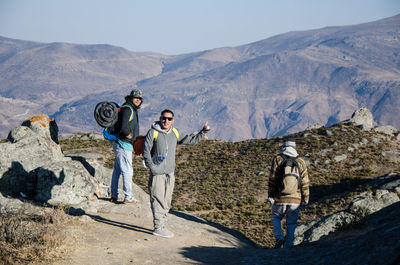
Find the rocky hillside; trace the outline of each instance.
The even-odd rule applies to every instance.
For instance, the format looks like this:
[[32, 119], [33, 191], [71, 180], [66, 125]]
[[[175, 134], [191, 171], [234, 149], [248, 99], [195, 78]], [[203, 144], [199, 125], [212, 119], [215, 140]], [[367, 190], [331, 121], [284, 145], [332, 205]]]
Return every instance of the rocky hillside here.
[[[196, 262], [214, 263], [224, 258], [231, 264], [264, 264], [267, 260], [275, 264], [286, 264], [292, 262], [307, 264], [311, 261], [333, 264], [331, 256], [339, 250], [342, 254], [333, 261], [348, 264], [394, 264], [398, 258], [400, 229], [398, 218], [400, 195], [400, 133], [396, 128], [389, 126], [374, 127], [371, 113], [365, 108], [354, 113], [353, 118], [329, 126], [315, 125], [304, 131], [292, 134], [296, 139], [299, 152], [307, 161], [311, 182], [310, 205], [301, 211], [299, 226], [296, 232], [296, 247], [292, 250], [266, 250], [259, 247], [271, 247], [273, 243], [270, 219], [270, 207], [266, 202], [269, 165], [273, 156], [279, 149], [281, 137], [233, 142], [206, 140], [195, 146], [179, 146], [177, 158], [176, 182], [173, 205], [173, 209], [204, 218], [203, 224], [223, 227], [238, 231], [259, 246], [251, 248], [231, 247], [189, 247], [180, 252], [186, 259]], [[92, 134], [79, 134], [58, 136], [56, 123], [45, 116], [39, 116], [28, 120], [11, 131], [7, 140], [0, 143], [3, 151], [0, 155], [0, 212], [21, 211], [30, 214], [37, 214], [36, 202], [65, 206], [70, 214], [93, 216], [101, 221], [99, 214], [110, 209], [108, 201], [112, 159], [111, 144]], [[134, 161], [135, 172], [134, 182], [139, 185], [134, 187], [134, 193], [148, 211], [148, 197], [146, 192], [148, 173], [141, 165], [142, 157], [136, 157]], [[136, 218], [140, 217], [139, 211], [135, 211]]]
[[105, 45], [78, 45], [63, 43], [37, 43], [0, 38], [0, 105], [1, 119], [0, 130], [3, 136], [22, 120], [45, 111], [55, 118], [62, 133], [99, 131], [91, 115], [96, 104], [103, 100], [120, 102], [133, 86], [144, 90], [145, 100], [140, 114], [143, 134], [164, 107], [172, 109], [177, 113], [177, 126], [188, 133], [200, 126], [207, 119], [215, 129], [210, 135], [213, 139], [240, 140], [277, 136], [304, 130], [307, 126], [319, 123], [329, 126], [349, 117], [354, 110], [360, 107], [368, 107], [373, 112], [377, 125], [391, 125], [400, 128], [399, 112], [400, 98], [399, 91], [400, 15], [379, 21], [351, 26], [325, 28], [307, 31], [287, 33], [238, 47], [227, 47], [174, 56], [146, 53], [133, 53], [122, 48]]
[[[235, 143], [208, 139], [193, 147], [179, 146], [177, 158], [176, 183], [173, 204], [174, 209], [188, 212], [206, 219], [240, 231], [260, 245], [271, 246], [273, 241], [270, 220], [270, 207], [265, 202], [267, 195], [268, 172], [273, 155], [278, 151], [281, 143], [281, 137], [250, 140]], [[297, 141], [298, 150], [307, 161], [312, 185], [311, 190], [311, 201], [309, 207], [304, 210], [300, 218], [300, 223], [305, 223], [347, 209], [348, 205], [361, 193], [378, 189], [383, 184], [399, 179], [400, 169], [400, 135], [398, 130], [391, 126], [371, 127], [374, 119], [368, 110], [360, 110], [352, 119], [326, 127], [320, 125], [312, 126], [308, 130], [293, 134]], [[142, 157], [136, 157], [135, 162], [135, 171], [134, 180], [142, 189], [147, 190], [148, 171], [141, 166]], [[89, 141], [63, 140], [61, 144], [68, 154], [67, 149], [75, 150], [79, 146], [89, 145]], [[111, 167], [113, 158], [110, 145], [107, 152], [103, 151], [106, 166]]]

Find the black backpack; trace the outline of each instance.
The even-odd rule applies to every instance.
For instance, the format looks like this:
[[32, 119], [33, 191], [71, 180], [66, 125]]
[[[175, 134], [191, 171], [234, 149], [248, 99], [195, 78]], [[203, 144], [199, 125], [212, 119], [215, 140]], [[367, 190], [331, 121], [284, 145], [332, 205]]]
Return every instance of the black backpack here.
[[294, 194], [301, 188], [300, 166], [299, 165], [296, 157], [292, 157], [282, 154], [283, 160], [279, 165], [276, 170], [275, 176], [278, 190], [279, 194], [285, 195]]

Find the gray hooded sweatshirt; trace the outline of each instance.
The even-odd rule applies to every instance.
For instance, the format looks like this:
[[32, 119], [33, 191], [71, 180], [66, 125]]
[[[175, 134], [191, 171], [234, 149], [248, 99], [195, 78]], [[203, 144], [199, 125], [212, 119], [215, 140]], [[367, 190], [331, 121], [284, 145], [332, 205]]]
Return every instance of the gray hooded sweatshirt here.
[[[146, 165], [150, 170], [151, 175], [156, 175], [169, 174], [174, 172], [175, 168], [175, 161], [176, 145], [181, 144], [194, 145], [201, 141], [204, 137], [205, 133], [202, 131], [194, 135], [179, 136], [179, 140], [173, 131], [173, 127], [167, 132], [161, 128], [160, 122], [154, 122], [152, 128], [147, 132], [143, 150], [143, 156]], [[156, 140], [154, 140], [154, 132], [158, 130], [158, 135]]]

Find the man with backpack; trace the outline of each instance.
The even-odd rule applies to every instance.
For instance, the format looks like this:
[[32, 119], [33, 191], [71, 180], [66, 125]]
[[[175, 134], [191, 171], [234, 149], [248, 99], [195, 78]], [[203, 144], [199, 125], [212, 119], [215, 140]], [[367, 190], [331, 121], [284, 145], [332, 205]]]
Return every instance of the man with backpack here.
[[161, 112], [160, 120], [154, 123], [151, 129], [147, 133], [143, 149], [143, 157], [146, 165], [150, 170], [150, 174], [148, 187], [149, 189], [154, 228], [153, 235], [168, 238], [174, 237], [174, 234], [166, 228], [167, 220], [167, 216], [170, 209], [175, 180], [174, 172], [175, 168], [175, 159], [176, 145], [181, 144], [194, 145], [201, 141], [210, 129], [206, 121], [201, 131], [196, 134], [186, 135], [184, 137], [180, 136], [178, 130], [173, 127], [174, 119], [174, 113], [170, 110], [166, 109]]
[[[299, 214], [300, 205], [305, 206], [309, 203], [309, 179], [306, 164], [304, 160], [300, 158], [296, 150], [295, 138], [285, 138], [279, 154], [274, 157], [271, 167], [268, 188], [268, 200], [272, 205], [272, 210], [271, 221], [273, 225], [273, 231], [275, 239], [275, 248], [285, 247], [285, 248], [293, 246], [294, 240], [294, 233], [297, 226], [297, 222]], [[282, 230], [281, 221], [286, 215], [286, 239]]]
[[138, 110], [141, 106], [143, 101], [141, 90], [132, 90], [130, 94], [125, 97], [125, 103], [120, 107], [120, 111], [118, 114], [118, 121], [113, 127], [113, 133], [119, 134], [118, 139], [114, 142], [113, 149], [115, 156], [113, 174], [112, 172], [111, 191], [111, 200], [109, 201], [116, 203], [118, 199], [118, 184], [120, 175], [122, 174], [123, 180], [124, 204], [138, 202], [133, 198], [132, 189], [132, 183], [133, 171], [132, 162], [133, 142], [139, 133], [139, 127]]

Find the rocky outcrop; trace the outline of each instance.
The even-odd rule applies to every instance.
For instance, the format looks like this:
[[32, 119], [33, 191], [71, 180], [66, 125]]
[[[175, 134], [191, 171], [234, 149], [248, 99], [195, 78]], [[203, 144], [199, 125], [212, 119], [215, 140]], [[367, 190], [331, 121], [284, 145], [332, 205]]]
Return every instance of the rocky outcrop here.
[[[103, 155], [93, 151], [93, 152], [88, 150], [84, 152], [75, 152], [78, 150], [70, 150], [65, 152], [65, 155], [83, 164], [87, 170], [96, 181], [97, 186], [96, 189], [96, 194], [101, 198], [109, 198], [111, 195], [111, 191], [110, 187], [112, 174], [112, 169], [104, 167], [102, 160], [98, 160]], [[134, 197], [142, 203], [149, 204], [149, 197], [147, 193], [142, 190], [139, 186], [132, 182], [132, 190]], [[122, 183], [122, 178], [121, 176], [119, 186], [119, 194], [123, 196]], [[81, 137], [76, 135], [71, 137], [74, 139], [85, 139], [86, 136]]]
[[349, 205], [347, 209], [325, 217], [319, 220], [314, 220], [305, 224], [298, 226], [295, 232], [295, 245], [303, 243], [308, 243], [316, 241], [330, 234], [338, 231], [344, 228], [364, 221], [366, 217], [390, 205], [400, 201], [399, 194], [400, 196], [400, 176], [393, 174], [388, 175], [377, 179], [376, 182], [386, 182], [373, 191], [364, 192], [355, 197]]
[[395, 127], [388, 125], [384, 125], [386, 126], [379, 126], [375, 128], [374, 127], [374, 131], [379, 132], [386, 134], [390, 136], [394, 136], [394, 135], [399, 132], [398, 131]]
[[[400, 216], [400, 202], [397, 202], [374, 213], [367, 216], [359, 229], [354, 229], [352, 234], [345, 234], [340, 236], [335, 234], [330, 238], [296, 246], [294, 248], [273, 250], [253, 250], [243, 253], [240, 257], [240, 264], [255, 264], [259, 265], [264, 264], [278, 265], [291, 264], [380, 264], [384, 265], [395, 264], [399, 264], [400, 260], [399, 250], [400, 248], [400, 222], [398, 216]], [[222, 255], [223, 249], [220, 249], [219, 255]]]
[[57, 137], [61, 140], [95, 140], [104, 139], [104, 137], [102, 134], [96, 133], [71, 133], [69, 134], [61, 134]]
[[390, 151], [384, 151], [380, 154], [384, 157], [395, 162], [400, 162], [400, 152], [398, 151], [388, 150]]
[[8, 136], [8, 142], [0, 144], [2, 152], [0, 154], [0, 191], [4, 196], [21, 197], [27, 197], [39, 201], [51, 204], [76, 205], [90, 200], [96, 201], [95, 193], [97, 190], [97, 182], [90, 174], [83, 164], [64, 155], [58, 143], [58, 128], [56, 122], [45, 115], [33, 117], [23, 122], [22, 125], [11, 130]]
[[323, 127], [325, 125], [321, 123], [318, 123], [313, 125], [308, 126], [305, 130], [307, 131], [308, 130], [318, 129]]
[[368, 108], [362, 108], [357, 110], [352, 114], [350, 121], [349, 119], [349, 121], [354, 123], [355, 125], [359, 127], [363, 130], [369, 130], [374, 127], [374, 121], [373, 116], [371, 112]]
[[[109, 198], [112, 169], [106, 168], [98, 159], [101, 155], [94, 152], [80, 153], [69, 152], [63, 153], [58, 143], [59, 136], [56, 122], [45, 115], [39, 115], [25, 121], [19, 126], [11, 130], [5, 143], [0, 143], [0, 186], [0, 212], [6, 212], [25, 211], [30, 204], [22, 203], [18, 199], [28, 199], [38, 202], [45, 202], [51, 205], [62, 205], [71, 206], [70, 213], [79, 215], [88, 212], [94, 213], [104, 211], [111, 211], [109, 205], [99, 202], [98, 198]], [[145, 205], [149, 204], [149, 197], [141, 188], [133, 184], [133, 191], [135, 198]], [[91, 140], [100, 138], [95, 134], [76, 134], [63, 137], [69, 139]], [[119, 194], [123, 194], [121, 180]]]

